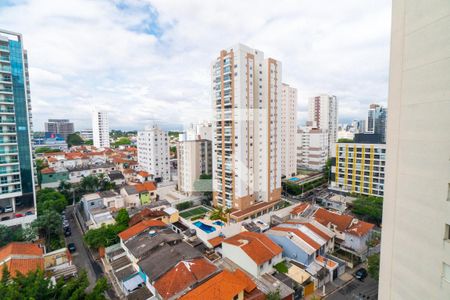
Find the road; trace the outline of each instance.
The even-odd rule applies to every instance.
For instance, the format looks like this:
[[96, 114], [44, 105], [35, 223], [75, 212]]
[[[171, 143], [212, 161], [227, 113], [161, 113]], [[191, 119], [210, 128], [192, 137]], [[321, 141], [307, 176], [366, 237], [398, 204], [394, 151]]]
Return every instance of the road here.
[[364, 281], [360, 281], [355, 279], [352, 280], [342, 288], [334, 292], [330, 295], [325, 297], [326, 300], [376, 300], [378, 297], [378, 282], [368, 276]]
[[95, 284], [97, 280], [103, 276], [103, 272], [101, 267], [99, 265], [93, 258], [90, 252], [86, 247], [83, 241], [83, 235], [79, 226], [75, 218], [73, 213], [74, 207], [67, 207], [66, 212], [67, 216], [70, 226], [72, 234], [71, 236], [66, 238], [66, 245], [69, 243], [74, 243], [76, 247], [76, 252], [72, 253], [73, 262], [77, 267], [79, 272], [84, 269], [87, 273], [90, 284], [87, 291], [91, 291]]

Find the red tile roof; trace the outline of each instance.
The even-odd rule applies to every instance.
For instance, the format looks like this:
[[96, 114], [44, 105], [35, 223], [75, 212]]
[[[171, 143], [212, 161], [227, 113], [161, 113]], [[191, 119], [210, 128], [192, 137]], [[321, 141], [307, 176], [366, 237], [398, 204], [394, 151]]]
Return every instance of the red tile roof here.
[[241, 270], [238, 269], [234, 272], [232, 272], [225, 270], [220, 273], [197, 287], [179, 299], [184, 300], [211, 299], [218, 300], [229, 300], [234, 298], [235, 296], [244, 291], [249, 293], [256, 289], [255, 283]]
[[167, 299], [172, 297], [190, 287], [205, 279], [216, 271], [217, 267], [204, 258], [198, 258], [187, 261], [182, 261], [177, 264], [169, 271], [161, 277], [155, 282], [154, 286], [163, 299]]
[[358, 220], [359, 221], [354, 222], [345, 232], [351, 234], [351, 235], [355, 235], [360, 237], [365, 235], [371, 231], [374, 228], [374, 224], [373, 224]]
[[146, 191], [153, 191], [157, 189], [155, 183], [153, 182], [149, 182], [145, 182], [144, 183], [135, 185], [136, 190], [140, 193]]
[[[39, 268], [44, 269], [43, 250], [37, 244], [27, 243], [23, 243], [13, 242], [0, 249], [0, 261], [11, 258], [5, 263], [10, 273], [13, 277], [20, 273], [24, 275]], [[0, 273], [0, 278], [2, 276]]]
[[[13, 278], [14, 277], [18, 275], [19, 273], [23, 275], [29, 274], [28, 273], [36, 270], [39, 269], [43, 270], [44, 268], [44, 259], [42, 258], [35, 258], [31, 259], [11, 259], [5, 263], [10, 274]], [[0, 274], [0, 279], [2, 276], [2, 274]], [[2, 264], [0, 266], [3, 268]]]
[[51, 174], [55, 173], [55, 170], [52, 168], [46, 167], [48, 168], [45, 168], [41, 170], [41, 174]]
[[41, 248], [36, 244], [28, 243], [12, 242], [2, 248], [0, 248], [0, 261], [12, 255], [34, 256], [42, 256], [43, 254], [43, 249]]
[[269, 239], [266, 235], [260, 233], [250, 232], [242, 232], [238, 234], [229, 238], [225, 239], [222, 243], [227, 243], [241, 248], [255, 263], [259, 265], [271, 259], [282, 252], [282, 248]]
[[299, 230], [299, 229], [288, 227], [284, 227], [276, 226], [278, 227], [273, 227], [272, 230], [288, 232], [290, 232], [298, 237], [304, 241], [314, 249], [316, 250], [320, 249], [320, 245], [307, 235]]
[[335, 225], [337, 229], [338, 230], [342, 232], [348, 228], [352, 222], [353, 218], [352, 216], [346, 215], [342, 215], [335, 213], [329, 211], [323, 208], [319, 208], [314, 214], [313, 216], [316, 220], [317, 221], [323, 225], [328, 227], [330, 223]]
[[311, 205], [307, 203], [303, 203], [293, 208], [293, 211], [292, 209], [291, 214], [297, 215], [302, 213]]
[[145, 171], [141, 171], [137, 173], [139, 174], [138, 175], [142, 177], [147, 177], [151, 175], [147, 172]]
[[214, 248], [220, 245], [221, 245], [222, 242], [225, 238], [223, 236], [220, 236], [213, 238], [207, 241], [214, 247]]
[[137, 213], [131, 217], [129, 222], [128, 225], [131, 226], [137, 224], [143, 220], [148, 219], [154, 219], [166, 215], [166, 213], [164, 211], [160, 210], [151, 210], [147, 208], [143, 208], [139, 213]]
[[167, 225], [166, 224], [159, 220], [145, 220], [119, 233], [118, 236], [124, 241], [125, 241], [134, 236], [135, 236], [140, 233], [149, 228], [154, 227], [164, 227]]
[[333, 237], [331, 237], [312, 224], [310, 223], [305, 223], [304, 226], [305, 226], [312, 231], [318, 235], [322, 238], [327, 241], [331, 239]]

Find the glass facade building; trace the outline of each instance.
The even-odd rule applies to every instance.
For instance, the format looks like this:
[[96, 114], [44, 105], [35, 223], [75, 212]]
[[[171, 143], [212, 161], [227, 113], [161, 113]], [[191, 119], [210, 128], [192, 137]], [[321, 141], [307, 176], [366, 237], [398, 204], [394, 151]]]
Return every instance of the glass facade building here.
[[22, 35], [16, 33], [0, 30], [0, 224], [11, 226], [29, 223], [35, 219], [35, 177], [33, 157], [31, 146], [31, 139], [32, 129], [30, 95], [28, 71], [28, 60], [27, 53], [23, 49]]

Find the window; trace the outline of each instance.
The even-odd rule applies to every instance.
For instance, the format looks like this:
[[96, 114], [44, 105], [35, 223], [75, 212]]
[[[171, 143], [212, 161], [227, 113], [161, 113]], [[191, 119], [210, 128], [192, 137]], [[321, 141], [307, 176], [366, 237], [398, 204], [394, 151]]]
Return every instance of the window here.
[[450, 242], [450, 226], [449, 224], [445, 224], [445, 228], [444, 239], [445, 240]]
[[443, 263], [443, 276], [442, 276], [444, 280], [448, 283], [450, 283], [450, 265], [449, 265], [445, 263]]

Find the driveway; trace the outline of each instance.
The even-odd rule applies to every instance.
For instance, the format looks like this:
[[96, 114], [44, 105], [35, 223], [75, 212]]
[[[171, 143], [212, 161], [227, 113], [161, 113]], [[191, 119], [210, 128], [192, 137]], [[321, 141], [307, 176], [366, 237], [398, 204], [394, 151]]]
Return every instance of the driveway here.
[[325, 297], [326, 300], [376, 300], [378, 297], [378, 282], [368, 276], [364, 281], [360, 281], [355, 279], [352, 280], [342, 288], [334, 292], [330, 295]]

